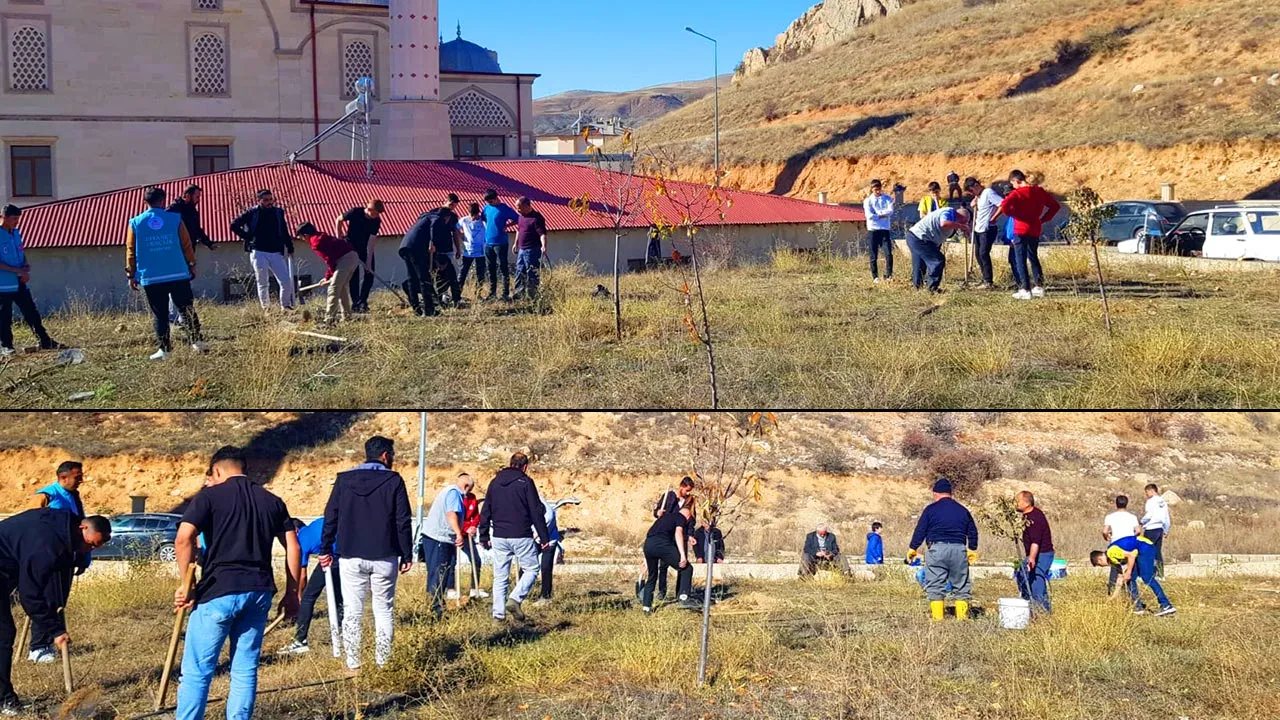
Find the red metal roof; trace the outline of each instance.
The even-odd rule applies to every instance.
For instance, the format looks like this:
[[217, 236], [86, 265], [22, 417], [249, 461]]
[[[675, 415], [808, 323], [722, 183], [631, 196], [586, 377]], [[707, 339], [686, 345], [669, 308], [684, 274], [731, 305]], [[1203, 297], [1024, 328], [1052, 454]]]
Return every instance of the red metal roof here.
[[[592, 167], [547, 160], [508, 160], [500, 161], [375, 161], [373, 178], [366, 178], [363, 161], [333, 161], [262, 165], [158, 183], [173, 198], [193, 182], [204, 189], [200, 208], [204, 229], [216, 243], [236, 240], [228, 228], [232, 219], [255, 202], [254, 195], [259, 188], [271, 188], [287, 211], [292, 226], [308, 220], [322, 229], [332, 228], [334, 218], [374, 197], [382, 199], [386, 205], [381, 232], [386, 235], [403, 235], [421, 213], [439, 206], [448, 192], [456, 192], [464, 203], [479, 202], [486, 189], [493, 188], [511, 205], [519, 196], [528, 196], [545, 218], [550, 232], [607, 228], [612, 224], [590, 213], [581, 215], [569, 208], [570, 199], [599, 194], [600, 183]], [[21, 227], [27, 248], [123, 246], [127, 220], [143, 210], [143, 186], [34, 205], [23, 210]], [[727, 190], [723, 192], [732, 203], [726, 212], [725, 225], [805, 224], [826, 221], [863, 221], [862, 210], [744, 191]], [[655, 198], [656, 208], [674, 225], [680, 213], [668, 196]], [[643, 203], [627, 223], [634, 228], [648, 226], [651, 215]], [[697, 185], [671, 182], [667, 184], [679, 195], [696, 196]], [[701, 224], [721, 225], [717, 216]]]

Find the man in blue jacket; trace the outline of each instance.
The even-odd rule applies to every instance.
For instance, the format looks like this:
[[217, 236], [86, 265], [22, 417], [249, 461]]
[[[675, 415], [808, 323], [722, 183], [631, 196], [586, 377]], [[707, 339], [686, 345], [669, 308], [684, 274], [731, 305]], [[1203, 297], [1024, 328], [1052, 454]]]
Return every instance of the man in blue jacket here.
[[43, 326], [41, 317], [28, 287], [30, 276], [30, 266], [24, 252], [22, 236], [18, 226], [21, 210], [13, 205], [7, 205], [3, 212], [3, 217], [0, 221], [0, 358], [12, 355], [15, 351], [12, 330], [12, 306], [17, 306], [25, 321], [37, 337], [41, 349], [62, 349], [62, 345], [51, 338]]
[[870, 531], [867, 535], [867, 543], [865, 555], [865, 563], [868, 565], [880, 565], [884, 563], [883, 539], [880, 533], [883, 524], [877, 522], [873, 522]]
[[354, 673], [361, 668], [362, 622], [366, 596], [371, 593], [375, 628], [375, 662], [381, 668], [389, 661], [394, 637], [394, 602], [398, 574], [406, 574], [412, 567], [413, 552], [411, 511], [403, 477], [392, 470], [395, 454], [393, 440], [375, 435], [365, 443], [366, 462], [338, 475], [325, 510], [319, 561], [323, 567], [331, 567], [336, 553], [343, 592], [343, 641], [348, 669]]
[[111, 523], [102, 516], [78, 518], [66, 512], [44, 508], [28, 510], [0, 522], [0, 596], [6, 600], [0, 603], [0, 716], [15, 716], [23, 710], [11, 680], [13, 646], [17, 633], [8, 599], [16, 589], [21, 606], [32, 621], [32, 636], [48, 637], [59, 650], [70, 643], [62, 610], [68, 594], [69, 572], [74, 566], [76, 555], [100, 547], [110, 539]]
[[[520, 605], [531, 591], [539, 575], [541, 552], [550, 546], [550, 536], [545, 517], [545, 508], [532, 479], [525, 473], [530, 460], [526, 454], [518, 452], [512, 455], [509, 467], [500, 471], [489, 485], [486, 499], [482, 508], [479, 529], [479, 539], [483, 546], [493, 549], [494, 579], [492, 613], [495, 621], [504, 622], [508, 613], [520, 621], [526, 619]], [[520, 574], [517, 586], [508, 599], [511, 566], [513, 561], [519, 566]]]
[[[304, 654], [309, 652], [309, 631], [317, 601], [326, 591], [326, 571], [318, 562], [309, 580], [305, 577], [310, 557], [320, 555], [324, 521], [322, 517], [304, 525], [300, 520], [294, 519], [293, 523], [297, 531], [297, 537], [301, 552], [301, 564], [303, 585], [300, 605], [296, 625], [295, 640], [279, 652], [282, 654]], [[339, 623], [342, 617], [342, 590], [338, 572], [331, 572], [327, 574], [333, 583], [334, 591], [334, 607], [329, 608], [330, 622]]]
[[196, 259], [191, 239], [180, 215], [164, 210], [166, 192], [157, 186], [146, 189], [144, 198], [149, 208], [130, 220], [126, 237], [126, 272], [131, 289], [144, 291], [152, 316], [154, 329], [159, 345], [158, 351], [149, 357], [153, 360], [164, 360], [172, 350], [169, 315], [170, 302], [174, 303], [185, 320], [183, 325], [192, 349], [198, 353], [205, 351], [199, 320], [194, 309], [194, 298], [191, 283], [196, 277]]
[[955, 599], [955, 609], [957, 620], [968, 620], [969, 602], [972, 598], [972, 585], [968, 567], [977, 560], [978, 531], [970, 511], [952, 498], [952, 484], [948, 478], [939, 478], [933, 486], [934, 502], [926, 507], [920, 518], [910, 541], [907, 559], [909, 563], [919, 555], [918, 550], [923, 543], [929, 545], [925, 558], [926, 582], [925, 590], [932, 619], [939, 622], [944, 619], [947, 582], [953, 587], [949, 595]]

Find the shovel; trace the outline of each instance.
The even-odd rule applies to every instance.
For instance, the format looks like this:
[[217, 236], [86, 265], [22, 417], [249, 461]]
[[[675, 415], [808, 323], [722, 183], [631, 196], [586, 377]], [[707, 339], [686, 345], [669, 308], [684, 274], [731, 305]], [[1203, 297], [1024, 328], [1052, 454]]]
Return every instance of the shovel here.
[[326, 598], [328, 606], [328, 611], [333, 657], [337, 658], [341, 657], [342, 649], [340, 626], [341, 618], [336, 615], [336, 592], [332, 580], [332, 568], [323, 568], [326, 587]]
[[14, 648], [14, 662], [16, 663], [21, 657], [30, 640], [31, 620], [29, 616], [25, 617]]
[[[173, 665], [176, 656], [177, 647], [181, 637], [183, 623], [186, 617], [186, 608], [177, 609], [174, 625], [163, 668], [159, 688], [154, 705], [154, 710], [158, 713], [164, 706]], [[196, 567], [195, 563], [190, 563], [179, 587], [184, 591], [184, 596], [189, 597], [191, 593]]]
[[73, 691], [72, 673], [71, 668], [69, 654], [69, 643], [64, 643], [61, 647], [61, 653], [64, 687], [68, 696], [72, 695]]

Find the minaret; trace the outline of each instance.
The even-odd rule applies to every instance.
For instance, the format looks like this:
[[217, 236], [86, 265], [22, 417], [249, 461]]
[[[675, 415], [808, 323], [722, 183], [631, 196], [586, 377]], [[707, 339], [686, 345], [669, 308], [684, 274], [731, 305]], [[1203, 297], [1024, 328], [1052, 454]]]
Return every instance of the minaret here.
[[380, 155], [388, 159], [452, 159], [452, 139], [447, 107], [440, 99], [440, 82], [438, 0], [390, 0], [389, 17], [390, 91], [388, 101], [384, 104], [387, 127]]

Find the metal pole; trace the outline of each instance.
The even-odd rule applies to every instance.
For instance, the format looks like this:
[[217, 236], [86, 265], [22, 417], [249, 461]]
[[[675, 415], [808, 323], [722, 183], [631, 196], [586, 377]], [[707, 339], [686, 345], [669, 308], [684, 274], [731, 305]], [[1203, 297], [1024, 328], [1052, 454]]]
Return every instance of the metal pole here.
[[418, 481], [418, 500], [417, 509], [415, 543], [422, 534], [424, 522], [425, 475], [426, 459], [427, 427], [427, 412], [420, 412], [420, 435]]
[[716, 543], [713, 535], [714, 525], [709, 523], [706, 534], [706, 546], [704, 550], [704, 557], [707, 567], [703, 603], [703, 621], [697, 682], [700, 687], [706, 684], [709, 648], [710, 610], [712, 594], [713, 576], [716, 553]]
[[715, 175], [714, 184], [718, 189], [720, 181], [720, 138], [718, 64], [718, 40], [697, 31], [687, 26], [685, 30], [713, 43], [714, 99], [714, 169]]

